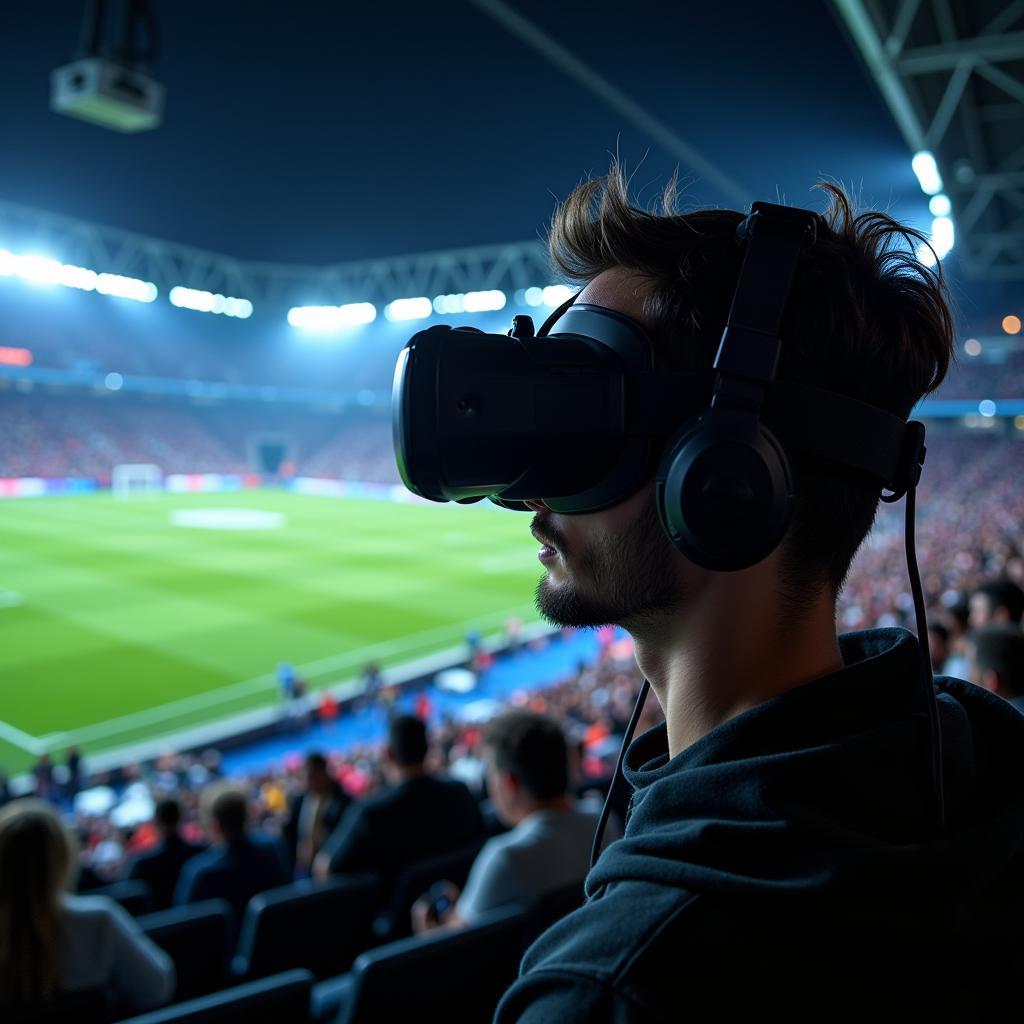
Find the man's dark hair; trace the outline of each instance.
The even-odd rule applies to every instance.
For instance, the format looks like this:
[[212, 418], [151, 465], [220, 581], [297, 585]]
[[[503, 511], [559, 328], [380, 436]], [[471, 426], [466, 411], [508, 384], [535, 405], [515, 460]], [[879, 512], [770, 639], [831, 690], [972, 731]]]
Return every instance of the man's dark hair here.
[[305, 761], [307, 770], [317, 771], [323, 773], [327, 771], [328, 762], [325, 756], [319, 752], [314, 751], [307, 753]]
[[985, 582], [975, 589], [973, 595], [982, 594], [988, 599], [992, 614], [998, 609], [1005, 609], [1011, 622], [1016, 623], [1019, 627], [1024, 617], [1024, 590], [1013, 581], [1006, 578]]
[[404, 767], [413, 767], [422, 765], [426, 757], [428, 746], [426, 724], [419, 718], [412, 715], [399, 715], [392, 719], [389, 726], [388, 746], [394, 761]]
[[180, 824], [181, 816], [181, 807], [177, 799], [173, 797], [167, 797], [158, 801], [154, 810], [154, 821], [166, 832], [174, 832]]
[[240, 790], [230, 786], [223, 786], [215, 790], [209, 805], [209, 813], [220, 829], [226, 839], [230, 840], [240, 838], [245, 832], [247, 817], [247, 802], [245, 794]]
[[513, 775], [529, 796], [536, 800], [549, 800], [565, 795], [568, 785], [568, 768], [567, 745], [563, 731], [554, 720], [522, 709], [503, 713], [486, 726], [483, 737], [483, 745], [492, 752], [495, 768]]
[[1011, 697], [1024, 696], [1024, 636], [1018, 627], [1005, 623], [975, 629], [968, 636], [968, 643], [973, 646], [975, 663], [979, 669], [994, 671], [1004, 692]]
[[944, 643], [948, 643], [950, 634], [947, 626], [939, 622], [929, 621], [928, 626], [928, 631], [937, 635]]
[[[915, 257], [912, 246], [928, 240], [880, 211], [856, 214], [842, 189], [824, 181], [817, 186], [829, 196], [823, 225], [801, 262], [780, 331], [782, 342], [777, 378], [837, 391], [906, 417], [920, 398], [940, 386], [955, 355], [948, 292], [937, 263], [931, 270]], [[647, 282], [642, 313], [651, 326], [660, 368], [680, 372], [709, 370], [719, 344], [745, 251], [734, 232], [745, 215], [725, 209], [678, 213], [675, 178], [665, 190], [656, 213], [632, 204], [625, 174], [616, 161], [606, 177], [581, 184], [554, 213], [548, 247], [555, 266], [572, 280], [585, 282], [614, 267], [632, 271]], [[798, 491], [792, 522], [782, 543], [780, 599], [790, 613], [810, 606], [825, 585], [834, 599], [842, 591], [853, 557], [873, 524], [882, 487], [868, 475], [819, 458], [796, 454], [788, 447]]]

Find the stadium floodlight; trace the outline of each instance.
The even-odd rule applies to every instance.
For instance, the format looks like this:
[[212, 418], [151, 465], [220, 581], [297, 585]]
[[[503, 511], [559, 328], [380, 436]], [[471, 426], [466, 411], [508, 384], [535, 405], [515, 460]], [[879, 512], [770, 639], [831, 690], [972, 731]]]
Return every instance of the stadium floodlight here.
[[979, 402], [978, 411], [981, 416], [988, 418], [994, 417], [996, 413], [997, 409], [996, 403], [988, 398]]
[[253, 307], [250, 300], [226, 296], [216, 293], [176, 285], [170, 291], [168, 297], [170, 302], [177, 307], [240, 318], [247, 318], [252, 315]]
[[505, 307], [507, 300], [505, 293], [500, 290], [487, 290], [466, 293], [463, 300], [463, 307], [466, 312], [478, 312], [499, 310]]
[[938, 258], [943, 259], [953, 248], [955, 237], [954, 223], [950, 217], [934, 217], [932, 224], [931, 244]]
[[935, 266], [937, 262], [936, 254], [930, 244], [921, 242], [915, 251], [916, 259], [925, 266], [931, 268]]
[[945, 193], [937, 193], [930, 198], [929, 203], [929, 209], [933, 217], [949, 217], [952, 211], [952, 206], [950, 198]]
[[359, 326], [373, 322], [376, 318], [376, 307], [370, 302], [345, 304], [340, 306], [304, 306], [290, 308], [287, 317], [288, 321], [293, 327], [316, 332], [331, 332]]
[[394, 322], [428, 318], [432, 314], [433, 307], [430, 299], [423, 296], [397, 299], [387, 304], [384, 310], [384, 314], [387, 319]]
[[912, 167], [922, 189], [927, 195], [934, 195], [942, 191], [943, 185], [941, 176], [934, 155], [929, 151], [923, 150], [916, 153], [912, 159]]
[[464, 305], [465, 295], [461, 293], [455, 294], [446, 294], [435, 297], [432, 304], [435, 312], [439, 314], [452, 314], [464, 312]]
[[97, 279], [95, 290], [103, 294], [146, 303], [152, 302], [157, 298], [158, 292], [156, 284], [125, 276], [106, 273], [100, 273]]
[[567, 286], [559, 284], [560, 285], [551, 285], [544, 288], [542, 294], [542, 304], [551, 308], [555, 308], [560, 305], [573, 295], [573, 290]]
[[51, 258], [35, 254], [19, 255], [0, 249], [0, 273], [12, 274], [29, 283], [43, 285], [58, 285], [120, 297], [142, 302], [152, 302], [157, 296], [157, 289], [153, 283], [119, 275], [103, 273], [99, 274], [90, 269], [61, 263]]

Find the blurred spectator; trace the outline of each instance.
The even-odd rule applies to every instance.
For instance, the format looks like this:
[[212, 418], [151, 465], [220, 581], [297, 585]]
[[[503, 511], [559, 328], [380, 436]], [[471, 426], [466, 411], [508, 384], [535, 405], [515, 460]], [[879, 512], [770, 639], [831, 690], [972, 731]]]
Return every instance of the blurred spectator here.
[[392, 719], [383, 767], [393, 783], [387, 790], [352, 805], [315, 860], [314, 876], [322, 878], [332, 874], [377, 871], [388, 888], [402, 867], [462, 847], [482, 836], [483, 824], [478, 805], [463, 782], [431, 776], [425, 768], [428, 746], [425, 722], [413, 716], [403, 715]]
[[290, 801], [288, 819], [283, 830], [283, 836], [291, 854], [296, 875], [306, 878], [311, 872], [313, 860], [327, 839], [333, 832], [352, 801], [335, 779], [329, 775], [327, 759], [320, 753], [312, 752], [306, 756], [304, 768], [305, 774], [304, 789]]
[[48, 754], [44, 753], [39, 755], [32, 769], [32, 773], [34, 781], [33, 794], [40, 799], [48, 801], [56, 801], [58, 794], [58, 788], [54, 776], [53, 765]]
[[969, 634], [967, 645], [970, 681], [1002, 697], [1024, 714], [1024, 634], [1013, 625], [1003, 623], [986, 626]]
[[949, 631], [946, 626], [929, 615], [928, 630], [928, 638], [929, 652], [932, 669], [935, 674], [943, 674], [949, 655]]
[[945, 621], [948, 632], [948, 658], [941, 672], [946, 675], [967, 680], [969, 671], [966, 656], [966, 645], [969, 628], [970, 609], [968, 601], [958, 599], [949, 607]]
[[66, 757], [67, 777], [64, 789], [64, 797], [69, 804], [73, 802], [75, 797], [82, 788], [83, 782], [83, 764], [81, 755], [77, 747], [72, 746], [67, 751]]
[[238, 789], [226, 784], [211, 786], [203, 795], [203, 813], [213, 844], [210, 849], [189, 859], [183, 867], [174, 898], [175, 904], [185, 904], [213, 898], [225, 899], [235, 912], [236, 922], [240, 922], [249, 899], [258, 893], [285, 884], [290, 881], [286, 853], [278, 840], [248, 828], [248, 809], [245, 794]]
[[126, 873], [129, 879], [145, 881], [151, 888], [153, 895], [154, 909], [165, 909], [172, 905], [174, 893], [184, 864], [192, 857], [203, 851], [204, 847], [187, 841], [180, 833], [181, 807], [176, 798], [170, 797], [161, 800], [155, 805], [154, 822], [159, 835], [159, 841], [155, 848], [139, 853], [129, 862]]
[[972, 630], [995, 624], [1008, 623], [1015, 625], [1019, 630], [1024, 613], [1024, 590], [1010, 580], [1004, 578], [985, 582], [972, 593], [970, 600], [970, 626]]
[[[472, 923], [493, 910], [514, 903], [530, 903], [549, 892], [577, 883], [581, 889], [587, 873], [598, 813], [578, 809], [568, 795], [569, 767], [566, 739], [560, 725], [549, 717], [514, 709], [489, 722], [483, 740], [489, 793], [499, 817], [512, 830], [488, 840], [475, 860], [462, 894], [450, 882], [438, 893], [450, 908], [438, 918], [436, 902], [430, 896], [419, 899], [413, 908], [413, 930], [418, 934], [439, 926], [455, 927]], [[606, 832], [606, 842], [617, 837], [614, 832]]]
[[63, 891], [69, 882], [74, 864], [73, 845], [55, 810], [39, 800], [17, 800], [0, 811], [0, 1008], [24, 1010], [41, 1006], [63, 995], [88, 990], [106, 993], [111, 1009], [128, 1013], [164, 1004], [171, 998], [175, 985], [175, 969], [169, 957], [148, 939], [131, 917], [114, 902], [101, 896], [76, 896]]

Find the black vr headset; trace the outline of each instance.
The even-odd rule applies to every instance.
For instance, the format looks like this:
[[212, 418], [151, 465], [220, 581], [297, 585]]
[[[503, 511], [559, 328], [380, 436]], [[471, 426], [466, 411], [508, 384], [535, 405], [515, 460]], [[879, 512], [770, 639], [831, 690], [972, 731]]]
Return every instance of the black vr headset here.
[[[614, 310], [570, 300], [553, 312], [536, 336], [530, 316], [516, 316], [507, 335], [488, 334], [471, 327], [434, 326], [416, 334], [399, 355], [394, 379], [393, 406], [394, 447], [399, 471], [408, 490], [432, 501], [470, 503], [486, 498], [506, 508], [528, 512], [524, 499], [542, 500], [552, 511], [566, 515], [604, 510], [628, 498], [654, 477], [656, 509], [666, 534], [685, 557], [708, 570], [736, 572], [768, 557], [786, 535], [796, 494], [788, 452], [818, 456], [874, 478], [888, 503], [907, 495], [907, 555], [921, 651], [922, 694], [928, 714], [936, 819], [941, 830], [944, 822], [941, 746], [923, 600], [913, 544], [914, 499], [926, 452], [924, 425], [847, 396], [775, 378], [781, 347], [779, 329], [802, 252], [813, 241], [821, 221], [814, 212], [757, 202], [736, 232], [747, 247], [728, 319], [711, 371], [676, 373], [655, 370], [654, 345], [641, 324]], [[623, 748], [630, 741], [648, 686], [645, 681]]]

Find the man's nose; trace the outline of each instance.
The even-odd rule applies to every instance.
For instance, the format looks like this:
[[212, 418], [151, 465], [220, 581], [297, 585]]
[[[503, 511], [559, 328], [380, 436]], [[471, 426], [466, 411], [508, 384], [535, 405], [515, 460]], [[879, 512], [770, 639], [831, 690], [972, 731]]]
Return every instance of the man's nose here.
[[548, 508], [542, 499], [524, 499], [523, 503], [532, 510], [536, 512], [540, 512], [548, 509]]

